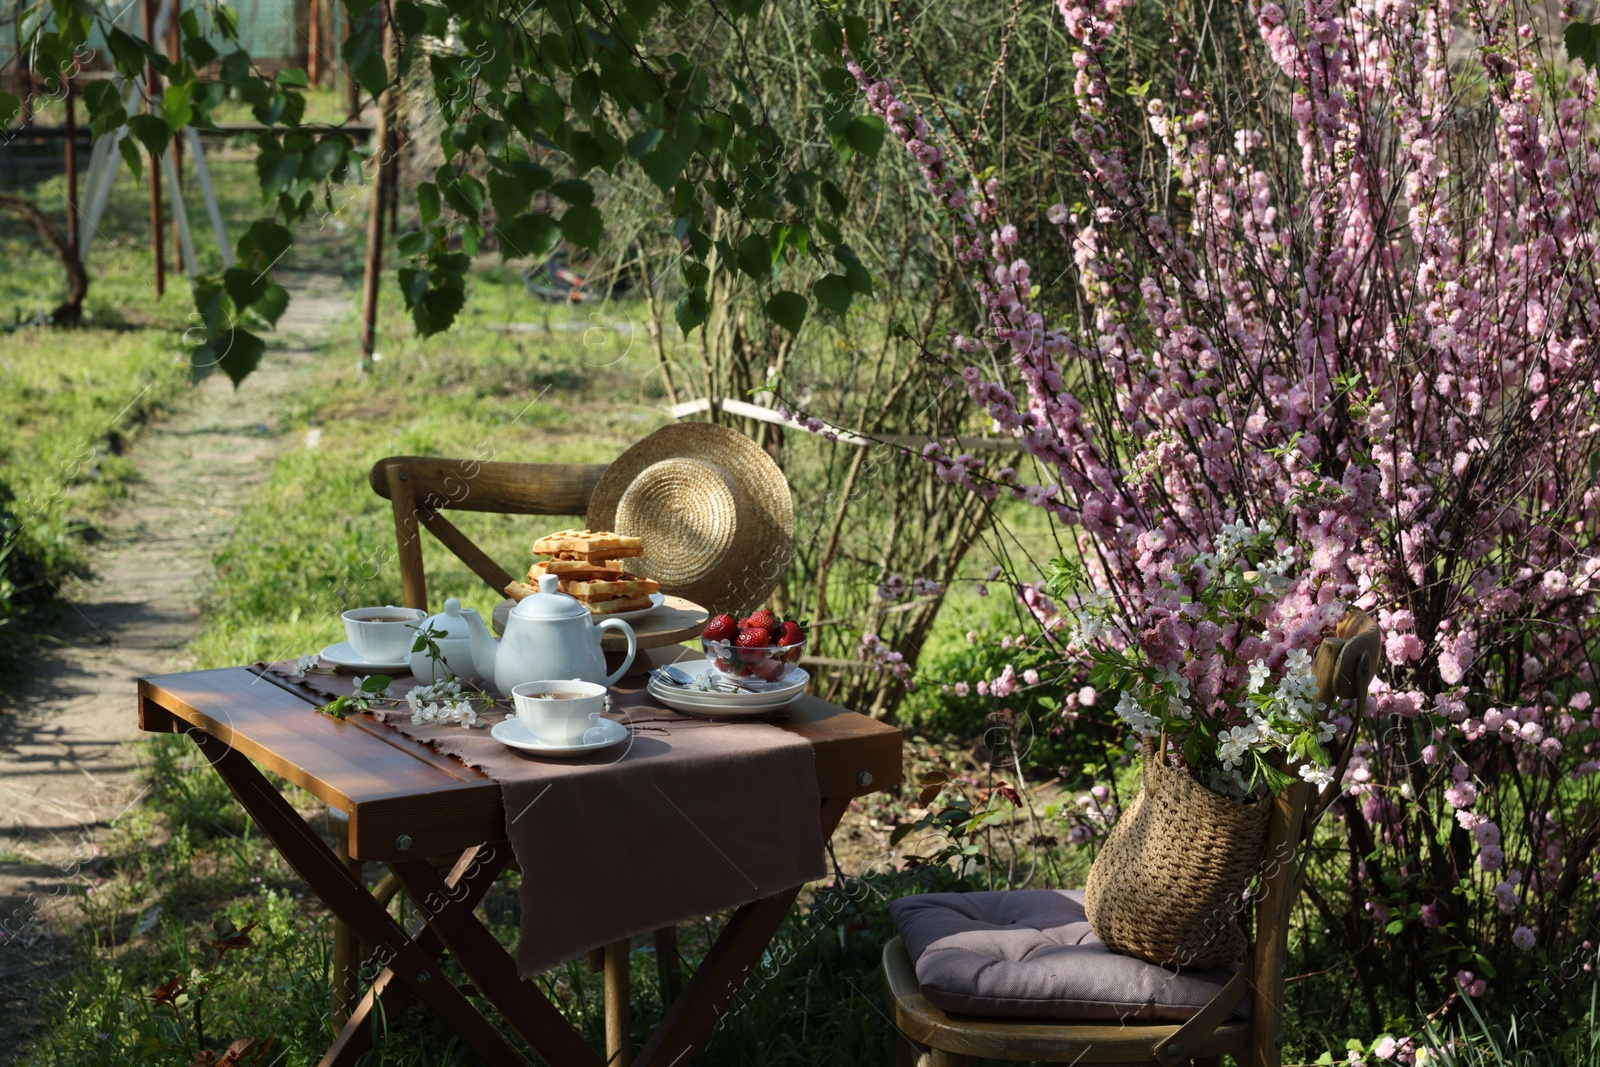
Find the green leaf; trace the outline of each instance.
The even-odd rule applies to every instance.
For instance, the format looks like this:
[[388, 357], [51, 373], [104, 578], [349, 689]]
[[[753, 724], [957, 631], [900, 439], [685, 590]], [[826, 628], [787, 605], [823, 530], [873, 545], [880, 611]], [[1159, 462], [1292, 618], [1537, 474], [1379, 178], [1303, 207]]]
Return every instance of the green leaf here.
[[609, 171], [621, 158], [624, 150], [621, 142], [603, 132], [577, 130], [568, 135], [567, 148], [577, 174], [581, 175], [591, 169], [598, 168]]
[[344, 721], [347, 717], [354, 702], [350, 696], [340, 696], [314, 709], [316, 713], [326, 715], [339, 721]]
[[392, 676], [380, 675], [372, 675], [364, 679], [360, 688], [361, 692], [375, 695], [383, 693], [388, 687], [392, 681]]
[[674, 317], [685, 337], [694, 329], [705, 323], [709, 315], [709, 305], [704, 288], [696, 287], [680, 296], [674, 306]]
[[469, 219], [478, 219], [486, 198], [483, 186], [478, 180], [470, 175], [460, 175], [442, 184], [442, 190], [445, 201], [458, 212]]
[[113, 83], [109, 81], [88, 82], [83, 88], [83, 97], [90, 116], [91, 133], [95, 136], [101, 136], [116, 130], [126, 123], [127, 117], [122, 98]]
[[349, 146], [342, 137], [335, 135], [324, 139], [305, 155], [303, 164], [307, 177], [314, 181], [321, 181], [327, 178], [345, 159], [349, 151]]
[[183, 53], [196, 68], [207, 67], [219, 57], [218, 51], [202, 36], [192, 35], [185, 38], [183, 44]]
[[531, 194], [515, 176], [497, 171], [491, 171], [487, 176], [489, 193], [496, 215], [501, 219], [510, 219], [527, 208]]
[[840, 244], [834, 248], [834, 257], [844, 268], [845, 277], [854, 293], [871, 297], [873, 290], [871, 274], [864, 268], [848, 245]]
[[278, 321], [289, 305], [290, 299], [287, 289], [275, 284], [267, 284], [265, 293], [249, 309], [251, 313], [259, 317], [269, 326], [275, 328]]
[[241, 328], [236, 327], [220, 341], [225, 347], [217, 361], [217, 365], [221, 367], [236, 387], [257, 368], [265, 349], [265, 344], [261, 338]]
[[420, 5], [411, 0], [399, 0], [394, 6], [395, 20], [403, 35], [409, 37], [422, 34], [427, 29], [428, 19], [427, 14]]
[[140, 41], [113, 25], [105, 36], [117, 70], [130, 79], [142, 77], [148, 56]]
[[285, 68], [276, 75], [276, 82], [278, 86], [286, 88], [296, 88], [305, 89], [309, 88], [308, 76], [305, 70], [293, 68]]
[[845, 15], [842, 20], [847, 41], [851, 50], [859, 57], [865, 57], [869, 51], [868, 22], [859, 15]]
[[838, 49], [842, 40], [839, 26], [824, 20], [812, 28], [810, 35], [810, 43], [813, 50], [824, 55], [832, 56]]
[[685, 162], [681, 157], [665, 148], [657, 148], [639, 159], [639, 166], [664, 193], [670, 193], [683, 170]]
[[224, 285], [229, 296], [237, 308], [244, 309], [250, 307], [266, 293], [269, 284], [265, 272], [236, 266], [225, 271], [223, 277]]
[[432, 234], [426, 229], [409, 231], [398, 236], [396, 240], [396, 248], [402, 255], [412, 258], [423, 255], [432, 243]]
[[162, 112], [167, 125], [175, 131], [189, 125], [193, 117], [193, 109], [190, 103], [190, 97], [194, 82], [178, 84], [168, 84], [164, 91], [162, 101]]
[[404, 267], [398, 273], [402, 295], [408, 310], [413, 308], [421, 300], [427, 289], [429, 272], [425, 268], [411, 267]]
[[570, 70], [573, 64], [571, 53], [566, 40], [561, 34], [550, 32], [541, 36], [538, 46], [540, 57], [552, 74], [557, 70]]
[[561, 225], [549, 215], [531, 213], [519, 215], [508, 220], [502, 219], [496, 227], [496, 232], [500, 245], [503, 259], [526, 257], [541, 261], [553, 249], [562, 233]]
[[[388, 82], [388, 73], [382, 56], [380, 31], [368, 28], [352, 33], [341, 46], [341, 53], [354, 75], [359, 87], [371, 95], [376, 96], [380, 94]], [[346, 7], [350, 6], [353, 0], [346, 0]]]
[[627, 140], [626, 145], [627, 152], [630, 157], [638, 159], [650, 152], [662, 139], [665, 133], [659, 128], [651, 128], [637, 132]]
[[551, 192], [560, 199], [576, 207], [590, 207], [594, 201], [594, 190], [590, 183], [577, 179], [566, 179], [554, 183], [549, 187]]
[[759, 234], [750, 234], [740, 241], [737, 250], [737, 263], [740, 269], [759, 281], [766, 280], [771, 274], [773, 263], [773, 257], [771, 249], [766, 238]]
[[1564, 37], [1568, 59], [1572, 61], [1582, 61], [1589, 65], [1592, 70], [1600, 70], [1600, 24], [1573, 21], [1565, 28]]
[[565, 106], [559, 95], [549, 85], [536, 81], [530, 80], [524, 84], [524, 95], [530, 107], [535, 126], [548, 135], [553, 135], [562, 124], [564, 118]]
[[801, 171], [790, 175], [784, 184], [784, 196], [794, 207], [803, 208], [811, 203], [819, 177], [812, 171]]
[[805, 319], [809, 305], [804, 296], [792, 291], [784, 290], [773, 295], [766, 303], [764, 307], [768, 317], [793, 335], [798, 333]]
[[562, 235], [572, 244], [593, 249], [598, 248], [603, 232], [603, 220], [601, 212], [593, 206], [571, 206], [560, 220]]
[[869, 158], [875, 158], [882, 146], [887, 130], [885, 121], [874, 115], [863, 115], [852, 118], [844, 132], [844, 138], [851, 147]]
[[124, 137], [119, 139], [117, 143], [119, 151], [135, 178], [140, 178], [142, 171], [142, 159], [136, 143], [132, 138]]
[[290, 231], [282, 225], [266, 219], [259, 219], [251, 225], [236, 246], [237, 257], [242, 265], [253, 268], [259, 272], [267, 270], [283, 256], [292, 245], [293, 241]]
[[429, 290], [412, 309], [413, 322], [422, 336], [430, 336], [448, 329], [465, 302], [465, 293], [460, 287], [445, 286]]
[[256, 165], [260, 187], [264, 195], [271, 197], [287, 190], [296, 177], [301, 165], [301, 157], [299, 153], [262, 150], [257, 156]]
[[437, 186], [430, 182], [425, 182], [418, 185], [416, 194], [420, 217], [423, 225], [431, 225], [439, 216], [441, 208], [441, 202]]
[[828, 274], [817, 280], [812, 287], [812, 295], [817, 302], [841, 318], [845, 317], [852, 299], [852, 291], [845, 277], [839, 274]]
[[0, 91], [0, 128], [6, 127], [21, 110], [21, 99], [10, 93]]
[[127, 123], [129, 131], [153, 156], [159, 156], [165, 149], [170, 139], [170, 129], [163, 120], [153, 115], [141, 114], [130, 116]]

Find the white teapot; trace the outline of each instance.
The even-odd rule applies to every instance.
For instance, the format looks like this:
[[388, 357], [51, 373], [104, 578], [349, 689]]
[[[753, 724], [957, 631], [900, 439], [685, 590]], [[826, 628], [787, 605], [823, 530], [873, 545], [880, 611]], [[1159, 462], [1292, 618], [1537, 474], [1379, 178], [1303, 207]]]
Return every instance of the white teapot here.
[[[470, 634], [473, 660], [480, 675], [505, 694], [526, 681], [581, 680], [609, 687], [622, 677], [633, 662], [637, 649], [635, 633], [626, 621], [611, 618], [596, 625], [587, 606], [558, 590], [558, 576], [547, 574], [539, 577], [539, 593], [522, 598], [508, 614], [502, 640], [495, 640], [476, 609], [461, 609]], [[601, 642], [602, 631], [616, 629], [626, 633], [628, 648], [621, 667], [607, 676]]]
[[476, 666], [469, 622], [465, 616], [458, 599], [450, 598], [445, 601], [442, 613], [430, 617], [415, 627], [420, 631], [428, 631], [440, 651], [442, 662], [430, 659], [426, 650], [411, 652], [406, 658], [412, 674], [425, 684], [437, 682], [453, 674], [466, 684], [479, 684], [482, 680]]

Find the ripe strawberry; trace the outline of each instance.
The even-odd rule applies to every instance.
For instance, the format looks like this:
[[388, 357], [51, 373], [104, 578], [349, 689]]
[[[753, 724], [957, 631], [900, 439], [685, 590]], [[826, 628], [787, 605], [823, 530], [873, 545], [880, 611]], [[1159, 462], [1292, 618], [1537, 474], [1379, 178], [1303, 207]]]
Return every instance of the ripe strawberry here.
[[704, 639], [716, 641], [733, 641], [739, 632], [735, 619], [729, 614], [719, 614], [711, 619], [701, 634]]
[[748, 627], [739, 631], [735, 642], [738, 647], [744, 649], [769, 647], [770, 641], [769, 631], [752, 627]]
[[744, 664], [751, 665], [758, 663], [766, 658], [768, 654], [766, 650], [770, 642], [770, 636], [768, 630], [752, 627], [740, 629], [735, 642], [738, 649], [738, 657]]
[[782, 623], [780, 633], [774, 643], [781, 646], [800, 645], [806, 638], [805, 632], [795, 623], [791, 621]]
[[777, 619], [770, 610], [764, 608], [757, 611], [739, 623], [739, 629], [756, 628], [763, 630], [771, 630], [777, 623]]
[[759, 680], [765, 682], [776, 682], [783, 674], [786, 669], [786, 662], [780, 658], [769, 658], [753, 664], [751, 673]]

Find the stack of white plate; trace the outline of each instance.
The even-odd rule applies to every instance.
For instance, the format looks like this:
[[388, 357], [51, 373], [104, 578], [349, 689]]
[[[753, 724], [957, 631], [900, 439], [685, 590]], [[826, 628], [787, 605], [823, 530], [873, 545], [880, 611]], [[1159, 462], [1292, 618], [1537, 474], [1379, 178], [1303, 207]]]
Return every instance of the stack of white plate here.
[[693, 684], [687, 688], [662, 682], [652, 677], [648, 684], [648, 692], [663, 704], [690, 716], [717, 718], [759, 717], [791, 703], [805, 693], [811, 676], [802, 668], [791, 664], [774, 688], [762, 692], [740, 691], [734, 692], [712, 689], [718, 675], [706, 660], [682, 660], [673, 666], [693, 677]]

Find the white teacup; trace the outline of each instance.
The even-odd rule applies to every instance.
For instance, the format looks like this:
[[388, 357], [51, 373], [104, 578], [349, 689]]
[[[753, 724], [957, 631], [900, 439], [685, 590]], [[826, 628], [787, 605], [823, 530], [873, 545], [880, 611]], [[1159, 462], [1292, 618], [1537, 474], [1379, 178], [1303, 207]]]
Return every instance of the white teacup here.
[[597, 725], [605, 708], [607, 689], [598, 684], [577, 680], [529, 681], [515, 686], [511, 693], [518, 717], [525, 727], [546, 744], [573, 745], [582, 741], [586, 732]]
[[358, 655], [371, 662], [384, 663], [404, 663], [415, 642], [417, 625], [427, 617], [427, 613], [420, 609], [390, 606], [352, 609], [342, 613], [342, 619], [348, 640]]

